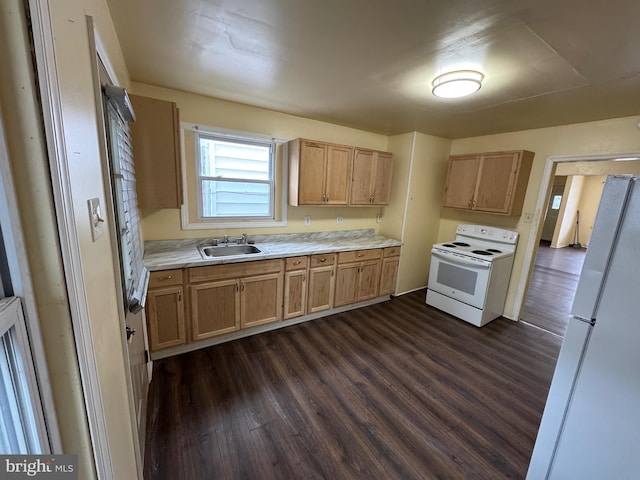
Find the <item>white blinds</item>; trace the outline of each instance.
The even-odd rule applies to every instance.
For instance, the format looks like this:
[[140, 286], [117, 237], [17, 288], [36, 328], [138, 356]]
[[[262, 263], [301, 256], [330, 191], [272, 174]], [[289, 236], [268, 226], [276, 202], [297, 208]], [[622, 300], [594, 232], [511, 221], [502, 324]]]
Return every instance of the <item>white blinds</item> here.
[[132, 311], [136, 311], [144, 306], [148, 278], [148, 274], [143, 262], [143, 250], [139, 223], [133, 154], [130, 129], [128, 123], [122, 117], [111, 100], [108, 104], [108, 112], [112, 178], [112, 186], [116, 211], [123, 285], [128, 308]]

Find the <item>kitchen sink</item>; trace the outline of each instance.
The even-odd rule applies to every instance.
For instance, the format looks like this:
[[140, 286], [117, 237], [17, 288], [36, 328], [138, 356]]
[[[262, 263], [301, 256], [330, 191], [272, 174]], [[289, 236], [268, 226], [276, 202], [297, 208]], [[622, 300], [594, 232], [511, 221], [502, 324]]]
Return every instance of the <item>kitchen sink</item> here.
[[256, 254], [261, 252], [261, 250], [253, 245], [246, 245], [243, 244], [239, 245], [231, 245], [209, 246], [199, 247], [201, 254], [204, 258], [211, 257], [218, 257], [238, 255]]

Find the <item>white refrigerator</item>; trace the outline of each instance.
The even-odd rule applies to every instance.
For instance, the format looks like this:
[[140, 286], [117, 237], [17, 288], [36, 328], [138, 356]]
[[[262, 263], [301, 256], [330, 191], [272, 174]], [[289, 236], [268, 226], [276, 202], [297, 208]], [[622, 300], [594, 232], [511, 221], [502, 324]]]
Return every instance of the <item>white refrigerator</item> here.
[[567, 480], [640, 479], [640, 176], [609, 176], [606, 181], [575, 296], [569, 325], [560, 352], [528, 471], [527, 480]]

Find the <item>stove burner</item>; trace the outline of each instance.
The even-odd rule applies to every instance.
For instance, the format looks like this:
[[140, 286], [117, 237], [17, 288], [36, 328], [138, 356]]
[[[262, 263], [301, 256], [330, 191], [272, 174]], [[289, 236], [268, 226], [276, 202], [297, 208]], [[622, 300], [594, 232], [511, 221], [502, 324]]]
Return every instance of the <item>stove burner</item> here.
[[497, 249], [489, 248], [487, 250], [488, 252], [497, 253], [502, 253], [502, 251]]
[[482, 250], [473, 250], [472, 253], [480, 255], [484, 255], [488, 256], [493, 255], [490, 251]]
[[447, 243], [446, 243], [441, 246], [447, 247], [456, 248], [456, 245]]
[[470, 247], [470, 244], [462, 242], [453, 242], [453, 245], [464, 247]]

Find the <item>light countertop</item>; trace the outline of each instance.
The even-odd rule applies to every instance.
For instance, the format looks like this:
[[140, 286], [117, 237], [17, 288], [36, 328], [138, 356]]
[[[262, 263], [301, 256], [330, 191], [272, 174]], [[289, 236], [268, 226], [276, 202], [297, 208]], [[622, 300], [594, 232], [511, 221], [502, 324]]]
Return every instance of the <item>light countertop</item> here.
[[[254, 242], [260, 253], [209, 258], [203, 258], [198, 249], [201, 246], [212, 245], [212, 237], [195, 239], [145, 241], [144, 264], [151, 271], [241, 262], [346, 251], [392, 247], [402, 245], [399, 240], [374, 234], [373, 229], [359, 230], [269, 235], [249, 235], [249, 240]], [[229, 241], [235, 241], [236, 237], [230, 236]]]

